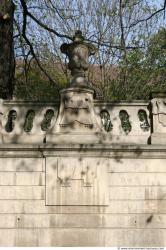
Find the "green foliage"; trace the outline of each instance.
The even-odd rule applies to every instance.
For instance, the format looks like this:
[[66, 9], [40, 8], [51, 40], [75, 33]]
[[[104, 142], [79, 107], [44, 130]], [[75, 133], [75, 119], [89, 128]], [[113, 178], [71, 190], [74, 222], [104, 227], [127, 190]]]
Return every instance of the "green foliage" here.
[[153, 67], [157, 68], [158, 70], [166, 67], [166, 30], [165, 28], [161, 28], [159, 32], [150, 39], [148, 51], [148, 55], [147, 57], [149, 64]]
[[133, 50], [127, 53], [127, 60], [123, 58], [120, 63], [119, 68], [119, 73], [117, 78], [111, 81], [105, 97], [106, 100], [117, 100], [124, 99], [122, 100], [143, 99], [148, 99], [151, 91], [166, 91], [166, 29], [162, 28], [158, 33], [152, 36], [149, 42], [148, 50], [137, 49]]
[[47, 69], [47, 65], [46, 64], [44, 68], [47, 70], [48, 73], [54, 81], [54, 82], [50, 81], [34, 62], [28, 71], [26, 75], [22, 73], [20, 77], [17, 69], [16, 74], [16, 81], [15, 92], [14, 94], [16, 98], [25, 100], [34, 101], [40, 101], [44, 102], [51, 101], [57, 101], [55, 100], [59, 98], [59, 90], [67, 86], [67, 81], [65, 75], [60, 72], [55, 68], [50, 68], [50, 70]]

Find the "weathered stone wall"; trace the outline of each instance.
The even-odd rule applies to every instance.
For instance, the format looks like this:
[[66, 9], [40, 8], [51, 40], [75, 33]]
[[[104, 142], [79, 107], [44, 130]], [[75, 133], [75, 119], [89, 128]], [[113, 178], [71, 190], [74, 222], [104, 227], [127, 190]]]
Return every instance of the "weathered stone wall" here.
[[[78, 145], [50, 145], [44, 146], [18, 145], [10, 144], [8, 145], [1, 145], [0, 150], [0, 246], [165, 246], [166, 240], [166, 146], [155, 145], [126, 145], [122, 146], [118, 145]], [[51, 189], [47, 190], [50, 179], [46, 179], [49, 173], [50, 161], [55, 162], [55, 166], [54, 170], [56, 170], [57, 162], [61, 159], [74, 164], [75, 161], [80, 161], [75, 173], [67, 179], [63, 175], [63, 171], [58, 173], [61, 180], [60, 184], [62, 187], [61, 191], [57, 195], [63, 196], [62, 192], [67, 193], [66, 198], [72, 205], [46, 205], [47, 195]], [[87, 167], [88, 162], [89, 168], [93, 168], [94, 176], [98, 181], [96, 190], [93, 180], [90, 183], [91, 175], [87, 181], [85, 177], [77, 178], [82, 171], [83, 166]], [[94, 166], [102, 166], [103, 170], [102, 178], [105, 174], [106, 185], [103, 186], [100, 175], [96, 174]], [[99, 189], [105, 191], [100, 194], [105, 194], [105, 203], [98, 205], [93, 205], [93, 201], [98, 202], [102, 199], [96, 197]], [[79, 198], [81, 203], [83, 196], [86, 205], [74, 205], [74, 196]], [[53, 193], [52, 202], [56, 202], [57, 198]], [[80, 185], [82, 188], [82, 193], [78, 192]], [[93, 189], [92, 197], [89, 194], [91, 189]]]
[[93, 90], [75, 87], [61, 91], [60, 109], [55, 103], [36, 103], [13, 101], [1, 101], [0, 106], [0, 246], [122, 246], [135, 247], [166, 246], [166, 94], [155, 95], [150, 103], [140, 102], [99, 103], [93, 101]]

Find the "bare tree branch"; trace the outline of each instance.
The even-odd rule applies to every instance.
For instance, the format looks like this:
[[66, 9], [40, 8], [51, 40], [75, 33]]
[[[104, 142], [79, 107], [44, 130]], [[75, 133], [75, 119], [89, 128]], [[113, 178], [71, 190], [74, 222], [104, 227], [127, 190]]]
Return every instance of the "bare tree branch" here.
[[138, 24], [145, 21], [146, 22], [156, 15], [163, 11], [165, 11], [166, 7], [166, 0], [164, 0], [164, 3], [163, 8], [160, 9], [151, 14], [149, 17], [142, 19], [139, 20], [130, 25], [129, 28], [130, 28], [137, 25]]
[[[26, 4], [25, 0], [20, 0], [23, 7], [26, 12], [27, 17], [28, 16], [34, 21], [41, 27], [50, 32], [61, 38], [65, 38], [71, 40], [72, 40], [72, 37], [62, 34], [59, 33], [53, 29], [49, 27], [37, 19], [33, 14], [29, 12]], [[120, 45], [111, 45], [110, 43], [104, 42], [102, 42], [98, 45], [103, 46], [115, 49], [124, 50], [124, 46]], [[131, 49], [144, 48], [140, 46], [141, 47], [135, 46], [126, 46], [125, 49]], [[97, 44], [99, 43], [91, 39], [86, 39], [86, 41], [92, 42], [96, 44]]]
[[62, 34], [59, 33], [53, 29], [49, 27], [40, 21], [33, 15], [31, 15], [33, 14], [29, 12], [27, 7], [26, 2], [25, 0], [20, 0], [21, 3], [24, 11], [26, 15], [27, 16], [28, 16], [40, 26], [46, 30], [52, 33], [53, 33], [57, 36], [61, 38], [66, 38], [71, 40], [73, 39], [69, 36]]
[[36, 61], [36, 62], [38, 66], [41, 70], [47, 77], [50, 81], [51, 82], [55, 83], [54, 81], [45, 70], [41, 65], [36, 55], [33, 47], [31, 43], [27, 37], [26, 35], [27, 21], [27, 8], [26, 4], [24, 0], [20, 0], [22, 5], [23, 11], [23, 20], [22, 35], [30, 49], [32, 55]]
[[123, 83], [125, 86], [126, 89], [127, 87], [127, 75], [128, 71], [127, 66], [128, 62], [127, 55], [126, 44], [124, 31], [123, 18], [123, 9], [124, 7], [123, 0], [120, 0], [119, 3], [119, 15], [120, 21], [121, 37], [121, 45], [123, 49], [123, 55], [122, 55], [124, 59], [125, 65], [124, 69], [123, 67], [122, 70], [122, 77]]

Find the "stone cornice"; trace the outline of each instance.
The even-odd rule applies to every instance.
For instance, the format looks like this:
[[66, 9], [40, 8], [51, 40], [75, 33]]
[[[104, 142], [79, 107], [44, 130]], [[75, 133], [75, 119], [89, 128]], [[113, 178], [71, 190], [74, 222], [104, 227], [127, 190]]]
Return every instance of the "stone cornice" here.
[[60, 145], [56, 144], [38, 145], [33, 145], [9, 144], [5, 145], [0, 145], [0, 157], [39, 157], [60, 156], [64, 156], [64, 151], [66, 156], [73, 156], [96, 157], [104, 157], [120, 159], [121, 158], [148, 158], [152, 159], [159, 158], [166, 158], [166, 145], [113, 145], [93, 144], [95, 145], [89, 144], [85, 145], [77, 144]]

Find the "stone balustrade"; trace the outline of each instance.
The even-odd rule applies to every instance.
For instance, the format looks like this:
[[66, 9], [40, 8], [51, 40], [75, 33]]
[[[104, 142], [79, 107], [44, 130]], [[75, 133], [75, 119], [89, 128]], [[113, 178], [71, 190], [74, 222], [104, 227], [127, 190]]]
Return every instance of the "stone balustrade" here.
[[98, 117], [101, 117], [102, 126], [106, 135], [106, 141], [114, 143], [120, 143], [149, 144], [151, 131], [151, 127], [149, 107], [149, 103], [144, 101], [135, 101], [130, 102], [119, 102], [105, 103], [101, 103], [95, 102], [95, 111]]
[[[54, 129], [57, 122], [59, 103], [43, 103], [19, 101], [1, 101], [0, 108], [0, 117], [1, 143], [30, 143], [39, 144], [47, 142], [47, 135], [55, 136], [61, 134]], [[101, 132], [96, 132], [97, 137], [104, 143], [134, 143], [147, 144], [151, 133], [151, 126], [149, 116], [150, 116], [147, 102], [119, 102], [105, 103], [94, 101], [94, 109], [97, 122]], [[78, 134], [82, 135], [86, 132], [81, 129]]]
[[45, 103], [18, 101], [1, 101], [0, 106], [0, 137], [1, 143], [21, 143], [40, 144], [45, 142], [45, 136], [47, 131], [55, 122], [57, 117], [58, 109], [58, 104], [54, 103]]
[[[77, 98], [77, 94], [78, 90], [72, 90], [68, 89], [63, 91], [60, 102], [50, 103], [44, 103], [20, 101], [1, 101], [0, 106], [0, 124], [1, 144], [10, 143], [29, 143], [33, 144], [52, 143], [87, 143], [120, 144], [152, 144], [165, 143], [166, 134], [165, 117], [166, 109], [163, 94], [159, 96], [153, 96], [151, 102], [142, 101], [122, 102], [113, 102], [107, 103], [95, 101], [91, 97], [93, 93], [91, 91], [87, 92], [82, 92], [82, 99]], [[83, 102], [85, 98], [85, 103]]]

